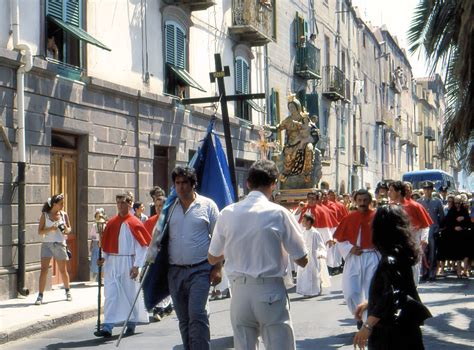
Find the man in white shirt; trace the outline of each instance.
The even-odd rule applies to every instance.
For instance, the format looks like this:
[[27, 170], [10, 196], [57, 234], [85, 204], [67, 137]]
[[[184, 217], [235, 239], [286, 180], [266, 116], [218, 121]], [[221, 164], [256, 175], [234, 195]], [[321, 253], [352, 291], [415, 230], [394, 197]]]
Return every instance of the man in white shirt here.
[[258, 341], [258, 335], [262, 336], [266, 349], [283, 350], [295, 349], [295, 342], [289, 309], [289, 304], [283, 278], [287, 274], [288, 254], [295, 258], [295, 263], [303, 267], [308, 263], [307, 252], [299, 225], [291, 213], [283, 207], [268, 200], [275, 188], [279, 172], [274, 162], [267, 160], [261, 160], [253, 164], [249, 171], [247, 186], [251, 191], [243, 201], [228, 206], [222, 210], [216, 223], [209, 249], [208, 257], [210, 264], [218, 264], [225, 259], [225, 269], [231, 282], [232, 296], [230, 313], [234, 336], [234, 345], [236, 349], [256, 349]]

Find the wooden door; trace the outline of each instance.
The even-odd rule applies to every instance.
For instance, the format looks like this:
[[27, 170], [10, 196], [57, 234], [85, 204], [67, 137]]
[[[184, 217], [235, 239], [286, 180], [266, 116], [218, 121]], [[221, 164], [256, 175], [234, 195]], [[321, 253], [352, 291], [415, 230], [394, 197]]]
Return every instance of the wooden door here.
[[[70, 276], [70, 280], [73, 281], [77, 279], [78, 269], [78, 254], [76, 238], [76, 222], [77, 190], [77, 156], [75, 150], [52, 148], [51, 153], [51, 195], [62, 193], [64, 194], [64, 211], [68, 213], [72, 229], [71, 233], [67, 236], [67, 244], [72, 253], [72, 258], [68, 264], [68, 271]], [[53, 258], [52, 267], [52, 284], [61, 284], [62, 280], [58, 271], [56, 263]]]
[[168, 195], [169, 187], [169, 173], [168, 169], [169, 159], [169, 147], [155, 146], [154, 149], [153, 172], [153, 186], [160, 186]]

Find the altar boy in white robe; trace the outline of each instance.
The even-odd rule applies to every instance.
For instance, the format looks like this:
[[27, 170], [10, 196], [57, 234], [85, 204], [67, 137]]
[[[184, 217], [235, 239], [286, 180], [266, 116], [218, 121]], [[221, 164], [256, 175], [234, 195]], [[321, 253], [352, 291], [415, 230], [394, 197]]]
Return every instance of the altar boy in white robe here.
[[[113, 326], [122, 326], [126, 320], [135, 297], [140, 288], [137, 279], [139, 272], [139, 268], [143, 266], [146, 256], [147, 246], [152, 238], [141, 221], [130, 213], [132, 198], [127, 194], [118, 194], [116, 200], [118, 214], [109, 220], [102, 237], [102, 247], [104, 254], [104, 258], [98, 261], [98, 265], [104, 265], [104, 284], [105, 298], [103, 327], [94, 333], [97, 337], [111, 338]], [[145, 308], [143, 297], [139, 297], [129, 320], [125, 334], [129, 335], [134, 334], [136, 324], [148, 323], [148, 314]]]
[[326, 263], [327, 251], [325, 243], [319, 231], [313, 227], [314, 217], [309, 213], [304, 214], [301, 223], [305, 229], [303, 236], [306, 245], [309, 251], [309, 261], [306, 267], [298, 267], [296, 292], [299, 294], [310, 297], [320, 295], [322, 291], [322, 287], [328, 287], [331, 285]]

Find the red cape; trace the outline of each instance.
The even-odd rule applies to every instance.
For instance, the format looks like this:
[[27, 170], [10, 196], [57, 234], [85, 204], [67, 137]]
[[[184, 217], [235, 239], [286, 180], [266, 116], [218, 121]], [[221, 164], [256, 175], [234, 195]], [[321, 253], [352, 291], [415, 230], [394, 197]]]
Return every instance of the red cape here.
[[118, 254], [118, 245], [120, 229], [123, 222], [129, 226], [130, 230], [134, 237], [141, 246], [148, 246], [151, 240], [151, 235], [140, 220], [132, 214], [128, 213], [127, 215], [123, 217], [119, 215], [115, 216], [108, 221], [102, 237], [102, 250], [107, 253]]
[[325, 210], [321, 209], [322, 206], [317, 206], [310, 207], [306, 205], [302, 208], [300, 216], [298, 221], [301, 223], [304, 215], [306, 212], [310, 212], [315, 219], [313, 226], [313, 227], [318, 228], [325, 228], [336, 227], [332, 225], [332, 220], [330, 216]]
[[334, 235], [334, 237], [338, 242], [349, 241], [352, 245], [356, 245], [359, 232], [359, 227], [361, 231], [361, 240], [360, 245], [362, 249], [373, 249], [374, 247], [372, 243], [372, 222], [375, 215], [375, 210], [370, 210], [366, 213], [362, 213], [358, 211], [354, 211], [349, 213], [341, 222], [338, 227]]
[[153, 233], [153, 230], [159, 218], [159, 215], [156, 214], [152, 216], [143, 224], [148, 232], [152, 237]]
[[330, 210], [331, 209], [336, 218], [337, 222], [340, 223], [344, 217], [348, 215], [348, 211], [346, 207], [341, 203], [339, 202], [335, 202], [329, 201], [323, 205], [327, 206]]
[[406, 199], [401, 203], [410, 220], [410, 222], [414, 229], [418, 230], [424, 228], [430, 227], [433, 223], [433, 222], [429, 214], [424, 207], [420, 204], [416, 202], [411, 199]]

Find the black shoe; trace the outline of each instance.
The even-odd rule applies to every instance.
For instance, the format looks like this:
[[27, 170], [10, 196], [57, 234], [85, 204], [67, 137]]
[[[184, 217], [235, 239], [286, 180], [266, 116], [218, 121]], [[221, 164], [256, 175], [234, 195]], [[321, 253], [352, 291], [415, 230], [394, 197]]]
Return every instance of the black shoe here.
[[357, 329], [360, 330], [361, 329], [363, 325], [363, 321], [357, 321]]
[[164, 315], [170, 315], [173, 311], [173, 307], [171, 303], [164, 309]]
[[110, 338], [112, 335], [109, 331], [102, 329], [93, 333], [97, 337]]
[[127, 327], [125, 332], [124, 335], [125, 336], [130, 336], [135, 334], [135, 328]]

